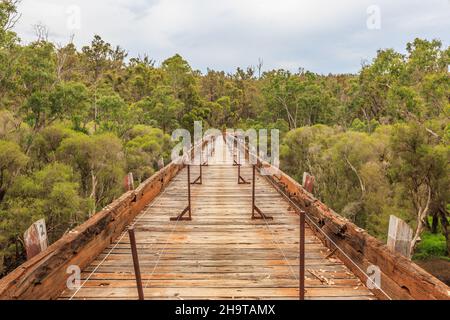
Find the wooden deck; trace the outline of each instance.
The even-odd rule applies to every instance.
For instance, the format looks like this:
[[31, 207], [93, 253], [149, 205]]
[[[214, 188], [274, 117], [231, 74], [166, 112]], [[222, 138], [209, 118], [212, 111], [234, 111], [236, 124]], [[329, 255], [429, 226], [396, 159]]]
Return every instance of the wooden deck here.
[[[203, 167], [203, 185], [192, 185], [192, 206], [193, 222], [170, 222], [169, 218], [178, 215], [187, 204], [187, 170], [183, 169], [170, 184], [135, 220], [136, 236], [145, 295], [145, 299], [298, 299], [299, 289], [299, 218], [290, 207], [288, 202], [261, 176], [257, 175], [256, 194], [256, 203], [263, 212], [274, 217], [273, 221], [251, 220], [251, 185], [237, 185], [237, 168], [224, 159], [228, 151], [222, 139], [217, 139], [215, 156], [209, 162], [210, 166]], [[108, 248], [88, 267], [82, 273], [82, 288], [77, 291], [65, 290], [60, 299], [138, 299], [128, 236], [125, 232], [122, 237]], [[329, 251], [307, 226], [306, 235], [306, 299], [373, 299], [374, 297], [361, 281], [346, 268], [342, 262], [332, 257], [328, 258]], [[251, 181], [251, 166], [244, 166], [242, 171], [245, 178]], [[198, 167], [193, 167], [190, 174], [194, 180], [198, 174]]]

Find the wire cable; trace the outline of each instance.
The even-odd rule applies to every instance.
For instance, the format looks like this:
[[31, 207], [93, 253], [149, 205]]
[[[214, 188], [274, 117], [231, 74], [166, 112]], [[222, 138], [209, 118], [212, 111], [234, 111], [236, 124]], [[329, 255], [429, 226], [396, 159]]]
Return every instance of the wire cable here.
[[[315, 226], [317, 230], [321, 232], [335, 247], [337, 249], [363, 274], [364, 274], [371, 283], [379, 290], [390, 300], [393, 300], [376, 282], [371, 279], [369, 275], [358, 266], [354, 260], [349, 257], [327, 234], [313, 221], [305, 211], [305, 217]], [[272, 181], [266, 177], [266, 178], [277, 190], [279, 192], [293, 205], [298, 209], [298, 210], [303, 211], [295, 202]]]
[[[76, 295], [83, 287], [92, 276], [98, 269], [107, 259], [116, 248], [118, 245], [123, 239], [127, 233], [127, 228], [126, 228], [119, 239], [107, 254], [102, 260], [94, 269], [84, 281], [77, 289], [69, 299], [70, 300], [72, 300]], [[137, 222], [138, 222], [144, 217], [148, 214], [150, 208], [151, 208], [157, 203], [161, 200], [163, 194], [166, 192], [167, 188], [164, 188], [163, 192], [159, 195], [158, 199], [155, 199], [147, 208], [145, 213], [137, 218], [133, 223], [132, 222], [131, 228], [135, 226]]]
[[[357, 265], [355, 261], [348, 256], [322, 229], [312, 220], [305, 211], [305, 216], [316, 228], [318, 230], [334, 245], [336, 249], [337, 249], [356, 267], [362, 274], [366, 276], [369, 281], [373, 284], [375, 288], [381, 291], [389, 300], [393, 300], [373, 279], [372, 280], [368, 274]], [[282, 194], [289, 202], [297, 208], [297, 210], [304, 211], [284, 192], [270, 179], [266, 176], [263, 177], [270, 182], [278, 192]], [[237, 140], [234, 136], [232, 139]], [[254, 156], [257, 158], [256, 155], [252, 154]], [[249, 156], [251, 154], [249, 151]]]

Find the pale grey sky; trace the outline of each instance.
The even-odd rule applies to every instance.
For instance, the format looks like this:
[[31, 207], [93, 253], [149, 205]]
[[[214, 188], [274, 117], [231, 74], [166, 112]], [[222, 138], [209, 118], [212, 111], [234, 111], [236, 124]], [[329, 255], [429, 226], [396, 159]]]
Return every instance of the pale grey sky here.
[[239, 66], [244, 67], [257, 64], [259, 57], [264, 61], [264, 70], [280, 68], [296, 71], [300, 67], [319, 73], [335, 73], [358, 72], [362, 60], [372, 60], [378, 48], [393, 48], [404, 53], [406, 43], [417, 37], [442, 40], [447, 47], [450, 41], [450, 0], [300, 0], [74, 0], [23, 0], [19, 7], [22, 17], [15, 30], [25, 43], [35, 39], [34, 24], [41, 23], [48, 27], [50, 40], [63, 44], [69, 41], [71, 33], [75, 35], [74, 41], [78, 47], [88, 44], [96, 33], [115, 46], [119, 45], [127, 50], [130, 56], [147, 54], [159, 63], [177, 52], [187, 59], [193, 68], [205, 71], [207, 67], [232, 72]]

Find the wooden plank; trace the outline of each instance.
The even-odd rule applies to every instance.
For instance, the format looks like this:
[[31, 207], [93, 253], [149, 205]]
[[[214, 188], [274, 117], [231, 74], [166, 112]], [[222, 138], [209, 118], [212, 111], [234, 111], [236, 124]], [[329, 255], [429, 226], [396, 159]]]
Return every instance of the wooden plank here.
[[[181, 273], [158, 273], [146, 274], [141, 277], [145, 280], [174, 280], [178, 279], [183, 280], [199, 280], [218, 279], [223, 282], [223, 278], [214, 277], [214, 274], [209, 274], [207, 279], [203, 273], [197, 273], [179, 272]], [[267, 279], [277, 279], [293, 281], [292, 275], [281, 272], [277, 273], [273, 272], [269, 274], [265, 273], [242, 273], [234, 272], [226, 275], [231, 278], [229, 279], [236, 280], [265, 281]], [[130, 280], [135, 278], [133, 272], [107, 273], [96, 272], [92, 274], [88, 272], [83, 272], [81, 275], [81, 279], [85, 280], [90, 276], [89, 280]], [[354, 277], [355, 276], [344, 269], [342, 271], [316, 270], [319, 275], [325, 276], [331, 279], [358, 281], [360, 280]], [[317, 279], [309, 279], [307, 275], [306, 279], [312, 281]]]
[[411, 260], [411, 243], [413, 235], [413, 231], [409, 225], [404, 221], [393, 215], [391, 215], [390, 218], [389, 226], [387, 243], [387, 247], [393, 252], [397, 252], [402, 255]]
[[[187, 202], [186, 191], [186, 170], [182, 170], [167, 187], [163, 195], [158, 198], [158, 204], [144, 210], [135, 220], [135, 229], [143, 282], [148, 285], [144, 292], [147, 299], [175, 299], [188, 298], [211, 299], [259, 299], [263, 298], [278, 299], [283, 298], [298, 299], [299, 239], [299, 218], [290, 205], [265, 179], [258, 175], [256, 202], [261, 209], [274, 217], [273, 221], [251, 221], [251, 186], [237, 184], [237, 169], [229, 164], [224, 165], [219, 156], [223, 150], [217, 145], [215, 158], [210, 159], [210, 166], [203, 168], [203, 184], [192, 186], [193, 221], [184, 222], [170, 222], [169, 218], [184, 208]], [[76, 294], [75, 299], [135, 299], [136, 291], [128, 237], [124, 235], [120, 242], [109, 245], [82, 273], [83, 288]], [[330, 252], [309, 227], [305, 230], [306, 244], [306, 268], [328, 279], [328, 284], [310, 275], [306, 278], [307, 298], [359, 299], [370, 299], [374, 296], [341, 261], [333, 257], [327, 257]], [[245, 177], [251, 175], [251, 166], [244, 166], [242, 172]], [[74, 292], [68, 290], [61, 295], [61, 299], [70, 298]], [[196, 175], [197, 167], [192, 167], [192, 176]]]
[[[279, 279], [273, 280], [269, 278], [250, 281], [247, 279], [236, 280], [238, 279], [221, 279], [217, 278], [215, 279], [184, 280], [176, 279], [152, 280], [148, 282], [148, 287], [155, 288], [163, 288], [167, 287], [174, 288], [188, 288], [192, 287], [201, 288], [284, 288], [298, 288], [298, 282], [291, 279]], [[119, 279], [101, 279], [99, 280], [91, 280], [87, 281], [83, 288], [96, 287], [100, 288], [104, 287], [113, 288], [136, 288], [136, 283], [134, 279], [127, 280]], [[354, 288], [362, 285], [359, 279], [332, 279], [335, 288]], [[317, 279], [311, 279], [307, 278], [305, 282], [305, 286], [311, 288], [325, 288], [329, 286]]]
[[[221, 299], [244, 299], [248, 297], [268, 299], [277, 296], [294, 298], [298, 299], [298, 288], [250, 288], [246, 287], [242, 288], [198, 288], [194, 287], [184, 288], [177, 288], [166, 287], [162, 288], [144, 288], [144, 294], [147, 299], [158, 299], [162, 297], [182, 298], [187, 297], [205, 297]], [[84, 299], [99, 298], [115, 298], [119, 299], [136, 296], [136, 288], [132, 287], [128, 288], [107, 288], [109, 287], [93, 288], [82, 288], [79, 292], [79, 297]], [[367, 296], [367, 288], [361, 287], [347, 288], [336, 287], [331, 290], [328, 288], [311, 288], [307, 289], [306, 296], [313, 298], [316, 297], [336, 297], [342, 299], [346, 297]], [[70, 293], [68, 292], [61, 297], [69, 297]]]

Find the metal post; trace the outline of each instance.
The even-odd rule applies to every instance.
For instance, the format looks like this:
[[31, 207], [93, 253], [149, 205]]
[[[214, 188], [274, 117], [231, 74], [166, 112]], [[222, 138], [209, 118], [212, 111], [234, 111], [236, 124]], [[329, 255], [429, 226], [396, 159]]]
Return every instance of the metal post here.
[[237, 165], [238, 167], [238, 184], [250, 184], [250, 182], [247, 182], [241, 175], [241, 167], [242, 165], [240, 161], [240, 153], [239, 151], [238, 156], [239, 161]]
[[209, 158], [208, 159], [209, 142], [207, 142], [206, 147], [206, 159], [204, 163], [203, 160], [203, 148], [204, 140], [202, 137], [202, 141], [200, 149], [201, 149], [200, 158], [200, 165], [203, 166], [208, 166]]
[[129, 228], [128, 231], [129, 236], [130, 240], [132, 255], [134, 267], [136, 281], [139, 299], [140, 300], [144, 300], [144, 295], [140, 270], [138, 255], [135, 237], [134, 228]]
[[255, 204], [255, 197], [256, 173], [256, 167], [257, 166], [253, 165], [252, 178], [253, 183], [252, 184], [252, 218], [256, 217], [255, 216], [254, 214], [256, 205]]
[[[255, 190], [256, 184], [256, 165], [253, 165], [253, 176], [252, 195], [252, 219], [258, 219], [273, 220], [273, 217], [269, 216], [266, 216], [256, 205], [256, 199], [255, 201], [256, 194]], [[258, 213], [258, 216], [254, 214], [256, 213], [254, 212]]]
[[190, 175], [190, 165], [188, 165], [188, 196], [188, 206], [189, 220], [191, 220], [191, 192]]
[[213, 136], [210, 140], [209, 149], [209, 155], [210, 157], [213, 156], [214, 139], [214, 138]]
[[[181, 213], [181, 214], [176, 217], [172, 217], [171, 216], [170, 221], [180, 221], [178, 220], [186, 221], [190, 221], [192, 220], [191, 211], [191, 191], [190, 172], [190, 165], [187, 165], [187, 175], [188, 195], [188, 205]], [[188, 217], [184, 217], [184, 216], [187, 212], [188, 213]]]
[[238, 166], [238, 184], [240, 184], [240, 175], [241, 177], [240, 171], [240, 167], [242, 166]]
[[[202, 166], [204, 166], [203, 161], [203, 155], [202, 157], [203, 149], [203, 137], [202, 140], [200, 148], [201, 149], [200, 151], [199, 168], [199, 174], [200, 174], [198, 178], [194, 180], [195, 181], [191, 183], [194, 184], [202, 184]], [[195, 159], [194, 160], [195, 162]]]
[[299, 270], [299, 299], [304, 301], [305, 297], [305, 214], [306, 214], [302, 209], [299, 214], [300, 218], [300, 241]]
[[202, 183], [202, 166], [200, 163], [199, 168], [199, 177], [194, 180], [195, 181], [189, 184], [193, 184], [191, 185], [196, 184], [201, 185]]
[[238, 166], [237, 157], [238, 142], [236, 137], [233, 137], [233, 144], [232, 148], [233, 156], [233, 166]]

